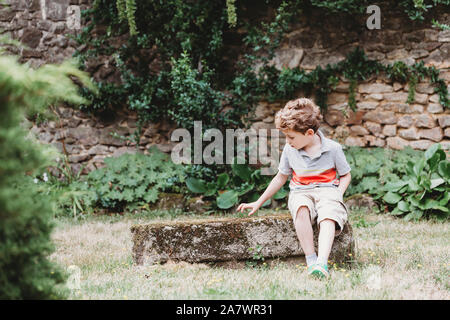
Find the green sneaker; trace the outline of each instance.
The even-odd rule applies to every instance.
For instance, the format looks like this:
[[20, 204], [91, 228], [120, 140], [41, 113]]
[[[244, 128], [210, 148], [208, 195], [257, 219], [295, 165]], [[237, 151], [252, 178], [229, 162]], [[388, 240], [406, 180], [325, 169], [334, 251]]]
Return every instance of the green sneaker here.
[[310, 275], [311, 275], [314, 269], [315, 265], [316, 264], [313, 264], [307, 267], [307, 274]]
[[321, 264], [313, 264], [315, 265], [311, 266], [311, 272], [308, 267], [308, 274], [309, 274], [316, 277], [320, 279], [325, 279], [329, 277], [329, 273], [327, 265]]

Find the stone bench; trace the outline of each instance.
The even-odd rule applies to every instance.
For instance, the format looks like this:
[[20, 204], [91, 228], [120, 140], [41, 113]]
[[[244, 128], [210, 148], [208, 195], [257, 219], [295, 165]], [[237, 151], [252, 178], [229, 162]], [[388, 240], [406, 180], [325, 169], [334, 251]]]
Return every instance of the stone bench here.
[[[131, 226], [133, 245], [133, 260], [137, 265], [163, 263], [169, 261], [183, 261], [192, 263], [248, 260], [253, 258], [255, 248], [259, 248], [258, 254], [265, 258], [285, 258], [304, 255], [297, 238], [292, 219], [289, 214], [280, 214], [255, 217], [237, 218], [221, 218], [167, 222], [157, 222]], [[350, 258], [349, 254], [354, 253], [355, 245], [351, 226], [347, 222], [342, 233], [335, 238], [330, 256], [331, 261], [344, 262]], [[316, 249], [318, 232], [317, 226], [313, 226]]]

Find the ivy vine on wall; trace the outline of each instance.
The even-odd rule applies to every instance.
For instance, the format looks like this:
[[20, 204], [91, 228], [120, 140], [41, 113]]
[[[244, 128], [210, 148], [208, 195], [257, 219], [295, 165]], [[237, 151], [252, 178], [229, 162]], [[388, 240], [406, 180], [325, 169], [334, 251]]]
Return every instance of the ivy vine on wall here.
[[[141, 123], [166, 118], [177, 123], [179, 127], [193, 128], [193, 120], [202, 120], [203, 128], [216, 127], [220, 128], [241, 126], [250, 117], [256, 103], [264, 99], [271, 101], [292, 99], [299, 90], [316, 95], [316, 102], [321, 108], [326, 109], [327, 96], [335, 87], [342, 76], [349, 80], [349, 107], [356, 109], [355, 91], [358, 82], [371, 76], [383, 74], [392, 80], [409, 84], [408, 104], [414, 100], [415, 84], [428, 78], [444, 107], [449, 108], [448, 92], [445, 82], [439, 78], [439, 70], [433, 67], [426, 67], [422, 62], [409, 66], [399, 61], [387, 66], [368, 58], [360, 47], [348, 54], [344, 61], [324, 67], [318, 67], [309, 73], [299, 68], [278, 70], [270, 63], [290, 26], [306, 7], [319, 8], [328, 12], [340, 14], [364, 14], [368, 1], [347, 0], [333, 1], [304, 1], [300, 0], [259, 2], [227, 0], [211, 0], [206, 3], [181, 0], [151, 1], [121, 0], [114, 2], [103, 0], [95, 0], [93, 7], [82, 12], [86, 27], [76, 40], [81, 44], [87, 44], [87, 49], [76, 53], [83, 65], [101, 55], [113, 56], [115, 64], [121, 75], [121, 83], [97, 82], [100, 96], [95, 96], [86, 91], [84, 95], [93, 102], [88, 108], [92, 110], [108, 110], [125, 105], [137, 112]], [[434, 6], [450, 4], [450, 0], [436, 0], [431, 3], [417, 0], [403, 0], [391, 5], [402, 7], [411, 20], [423, 21], [427, 12]], [[275, 7], [272, 19], [254, 12], [261, 8]], [[114, 43], [116, 38], [124, 36], [129, 33], [128, 41], [118, 46]], [[106, 33], [94, 32], [98, 26], [106, 26]], [[230, 49], [238, 46], [238, 53]]]

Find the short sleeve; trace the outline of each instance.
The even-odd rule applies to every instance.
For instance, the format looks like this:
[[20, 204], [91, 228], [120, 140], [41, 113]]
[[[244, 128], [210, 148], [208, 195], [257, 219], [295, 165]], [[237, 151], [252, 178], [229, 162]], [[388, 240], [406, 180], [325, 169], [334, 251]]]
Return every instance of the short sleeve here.
[[287, 151], [288, 145], [286, 144], [283, 149], [280, 159], [279, 167], [278, 168], [279, 172], [280, 172], [285, 175], [290, 175], [293, 171], [293, 170], [289, 164], [288, 158], [287, 155]]
[[336, 150], [335, 155], [335, 166], [339, 176], [343, 176], [351, 171], [351, 168], [346, 159], [345, 155], [343, 151], [342, 146], [339, 145]]

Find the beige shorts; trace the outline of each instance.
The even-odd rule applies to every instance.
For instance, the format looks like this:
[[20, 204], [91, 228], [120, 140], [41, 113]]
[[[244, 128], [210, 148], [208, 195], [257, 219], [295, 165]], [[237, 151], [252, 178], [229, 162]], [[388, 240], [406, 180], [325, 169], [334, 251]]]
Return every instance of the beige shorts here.
[[315, 187], [315, 188], [304, 190], [294, 190], [289, 193], [288, 206], [295, 223], [296, 216], [298, 211], [301, 206], [305, 206], [309, 209], [312, 226], [317, 223], [320, 228], [320, 222], [325, 219], [330, 219], [336, 222], [336, 236], [340, 234], [347, 220], [348, 214], [348, 209], [344, 202], [340, 191], [335, 187]]

